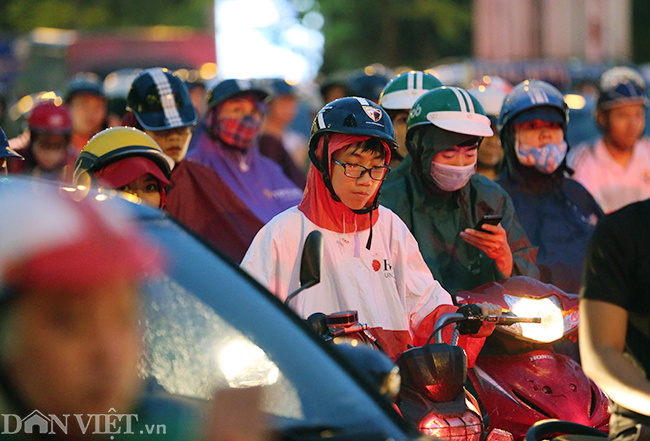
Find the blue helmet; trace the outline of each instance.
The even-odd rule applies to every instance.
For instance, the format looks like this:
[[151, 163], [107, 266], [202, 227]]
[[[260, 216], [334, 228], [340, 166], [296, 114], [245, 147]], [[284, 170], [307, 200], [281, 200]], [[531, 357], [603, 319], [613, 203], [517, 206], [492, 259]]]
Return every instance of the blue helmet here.
[[504, 127], [511, 124], [530, 121], [534, 119], [540, 119], [551, 122], [558, 122], [562, 124], [565, 131], [569, 120], [569, 112], [568, 107], [561, 92], [549, 83], [539, 80], [527, 80], [514, 87], [504, 100], [498, 120], [498, 129], [501, 133]]
[[23, 157], [14, 151], [10, 146], [6, 135], [4, 131], [0, 127], [0, 158], [4, 159], [9, 158], [19, 158], [23, 159]]
[[106, 94], [104, 88], [103, 82], [98, 75], [92, 72], [80, 72], [73, 76], [68, 83], [64, 98], [65, 102], [68, 103], [78, 94], [88, 94], [97, 96], [106, 99]]
[[348, 84], [349, 94], [352, 96], [359, 96], [373, 101], [378, 102], [382, 91], [392, 78], [381, 73], [377, 72], [369, 74], [362, 70], [353, 74], [349, 79]]
[[150, 68], [140, 73], [133, 81], [127, 96], [126, 108], [132, 112], [142, 127], [147, 130], [156, 131], [193, 125], [197, 120], [197, 114], [190, 97], [188, 89], [181, 79], [165, 68]]
[[597, 110], [607, 110], [615, 106], [622, 104], [633, 104], [637, 103], [647, 106], [648, 102], [646, 84], [643, 78], [639, 73], [628, 67], [622, 66], [617, 66], [603, 73], [601, 77], [600, 88], [597, 104]]
[[[504, 100], [498, 120], [499, 135], [504, 152], [504, 165], [508, 174], [512, 176], [519, 176], [526, 180], [538, 172], [531, 168], [520, 164], [515, 151], [516, 139], [514, 125], [539, 119], [543, 121], [561, 124], [566, 138], [566, 132], [569, 119], [569, 110], [562, 93], [549, 83], [539, 80], [527, 80], [514, 87]], [[560, 166], [550, 175], [553, 182], [561, 180], [566, 166], [566, 157]]]
[[266, 100], [269, 95], [268, 91], [262, 87], [249, 80], [233, 79], [227, 79], [222, 81], [208, 91], [207, 100], [207, 107], [210, 109], [227, 100], [234, 97], [244, 95], [252, 95], [256, 97], [261, 101]]

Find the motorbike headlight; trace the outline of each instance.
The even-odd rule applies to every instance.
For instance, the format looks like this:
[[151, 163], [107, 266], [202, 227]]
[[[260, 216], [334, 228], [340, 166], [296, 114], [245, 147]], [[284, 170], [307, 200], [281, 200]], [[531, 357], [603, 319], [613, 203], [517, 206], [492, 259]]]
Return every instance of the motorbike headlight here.
[[517, 323], [513, 325], [498, 327], [501, 331], [513, 334], [519, 338], [531, 341], [542, 342], [553, 342], [563, 337], [565, 330], [565, 322], [561, 305], [556, 296], [552, 296], [543, 298], [527, 298], [508, 294], [504, 294], [505, 301], [510, 308], [510, 312], [515, 316], [520, 317], [541, 317], [541, 323]]
[[278, 381], [279, 373], [278, 367], [271, 361], [263, 350], [251, 342], [242, 340], [235, 340], [220, 352], [218, 359], [222, 370], [231, 388], [243, 388], [248, 387], [273, 385]]
[[426, 416], [420, 423], [419, 427], [420, 431], [427, 435], [433, 436], [442, 440], [449, 441], [479, 441], [482, 433], [482, 423], [480, 417], [473, 412], [468, 410], [460, 417], [445, 417], [434, 412]]

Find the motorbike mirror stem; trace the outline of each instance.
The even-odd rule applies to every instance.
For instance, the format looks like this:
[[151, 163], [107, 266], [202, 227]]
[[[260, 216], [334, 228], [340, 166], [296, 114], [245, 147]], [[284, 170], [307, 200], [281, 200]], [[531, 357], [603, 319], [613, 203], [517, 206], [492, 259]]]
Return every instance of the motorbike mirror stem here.
[[321, 266], [323, 251], [323, 241], [322, 232], [314, 230], [306, 238], [301, 257], [300, 272], [300, 287], [289, 295], [284, 302], [288, 307], [290, 301], [298, 294], [302, 291], [319, 283], [321, 279]]

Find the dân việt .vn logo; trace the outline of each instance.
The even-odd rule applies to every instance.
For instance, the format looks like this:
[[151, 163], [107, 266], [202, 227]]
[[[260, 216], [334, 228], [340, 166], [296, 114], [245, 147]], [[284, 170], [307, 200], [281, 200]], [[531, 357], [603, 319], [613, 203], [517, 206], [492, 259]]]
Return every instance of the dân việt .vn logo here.
[[0, 435], [31, 434], [65, 435], [73, 431], [77, 433], [97, 435], [110, 435], [110, 439], [114, 439], [114, 435], [166, 435], [166, 424], [148, 424], [138, 425], [138, 414], [118, 414], [112, 407], [106, 414], [64, 414], [60, 415], [48, 414], [35, 410], [23, 418], [15, 414], [2, 414], [2, 428]]

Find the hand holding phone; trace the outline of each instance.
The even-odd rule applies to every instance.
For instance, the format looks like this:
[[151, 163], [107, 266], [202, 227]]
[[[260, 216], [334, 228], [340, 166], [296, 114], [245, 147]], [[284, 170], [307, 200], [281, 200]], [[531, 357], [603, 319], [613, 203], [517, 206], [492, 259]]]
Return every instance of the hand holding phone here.
[[500, 223], [503, 217], [502, 215], [494, 214], [490, 215], [484, 215], [479, 221], [474, 228], [476, 230], [492, 234], [494, 233], [483, 229], [482, 226], [487, 223], [491, 225], [496, 226]]

